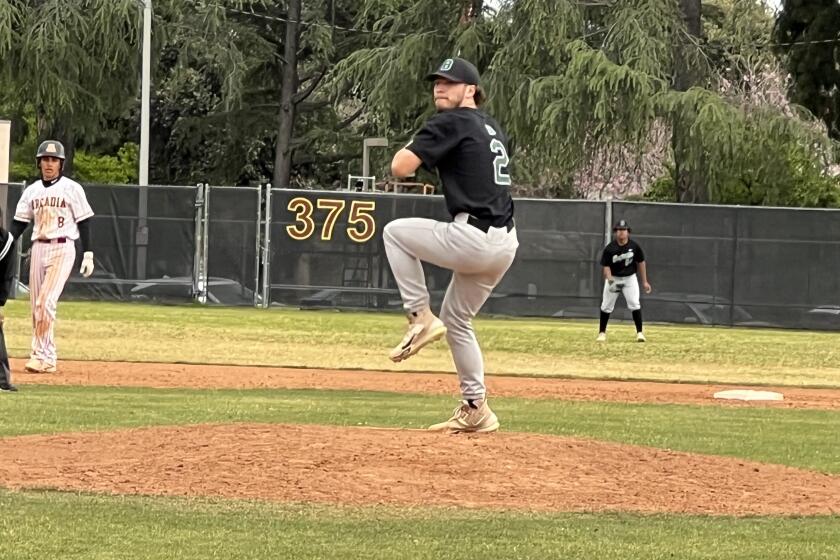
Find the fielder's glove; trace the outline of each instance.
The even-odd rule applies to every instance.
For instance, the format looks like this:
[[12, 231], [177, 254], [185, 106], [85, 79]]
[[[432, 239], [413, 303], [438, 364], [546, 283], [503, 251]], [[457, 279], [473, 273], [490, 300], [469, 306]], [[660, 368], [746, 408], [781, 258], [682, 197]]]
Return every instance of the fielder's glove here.
[[93, 251], [86, 251], [83, 255], [83, 259], [80, 270], [80, 273], [86, 278], [90, 276], [94, 270]]

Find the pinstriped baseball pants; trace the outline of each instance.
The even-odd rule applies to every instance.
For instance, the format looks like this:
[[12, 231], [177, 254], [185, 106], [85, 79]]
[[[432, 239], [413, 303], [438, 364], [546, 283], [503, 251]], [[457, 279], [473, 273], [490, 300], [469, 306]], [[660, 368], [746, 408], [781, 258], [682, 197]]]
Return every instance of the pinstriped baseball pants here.
[[54, 336], [54, 328], [58, 301], [75, 262], [75, 244], [69, 239], [66, 243], [52, 243], [33, 242], [31, 251], [29, 280], [30, 298], [33, 323], [33, 334], [31, 350], [31, 356], [53, 365], [58, 361]]

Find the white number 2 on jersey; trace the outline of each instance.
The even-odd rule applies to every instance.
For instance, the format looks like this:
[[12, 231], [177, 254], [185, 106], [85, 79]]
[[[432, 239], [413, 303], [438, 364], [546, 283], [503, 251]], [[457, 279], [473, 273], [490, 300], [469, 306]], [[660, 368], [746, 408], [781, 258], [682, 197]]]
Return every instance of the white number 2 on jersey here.
[[490, 143], [490, 151], [498, 155], [493, 159], [494, 173], [494, 178], [497, 185], [511, 185], [511, 178], [506, 169], [509, 163], [509, 159], [504, 144], [496, 138], [493, 138]]

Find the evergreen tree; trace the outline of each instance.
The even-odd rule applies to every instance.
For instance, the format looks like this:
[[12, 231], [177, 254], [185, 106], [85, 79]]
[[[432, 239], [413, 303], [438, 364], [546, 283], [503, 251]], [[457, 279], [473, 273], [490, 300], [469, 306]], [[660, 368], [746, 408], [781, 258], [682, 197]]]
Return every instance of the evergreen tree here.
[[38, 139], [56, 138], [64, 142], [67, 151], [66, 170], [72, 172], [74, 152], [77, 142], [96, 135], [107, 118], [123, 113], [135, 99], [139, 83], [141, 11], [137, 0], [6, 0], [0, 3], [0, 98], [0, 104], [17, 117], [16, 122], [25, 122], [21, 116], [34, 113]]
[[217, 183], [268, 181], [281, 186], [333, 183], [344, 173], [343, 162], [359, 153], [361, 142], [352, 127], [360, 113], [348, 105], [332, 105], [324, 89], [325, 76], [334, 63], [353, 49], [358, 36], [344, 29], [353, 24], [353, 0], [331, 0], [280, 2], [218, 0], [186, 7], [173, 0], [161, 15], [163, 29], [168, 30], [159, 60], [154, 120], [154, 158], [159, 180], [169, 182], [211, 181]]
[[[652, 139], [662, 130], [671, 136], [674, 198], [685, 201], [731, 201], [736, 185], [751, 184], [749, 203], [773, 203], [790, 199], [777, 190], [781, 187], [792, 193], [803, 165], [823, 177], [827, 165], [834, 161], [834, 146], [806, 115], [791, 114], [772, 105], [749, 102], [724, 90], [699, 25], [701, 3], [696, 0], [629, 0], [608, 4], [597, 11], [574, 0], [506, 0], [495, 15], [486, 12], [466, 23], [459, 17], [462, 2], [425, 0], [365, 0], [358, 23], [381, 31], [366, 48], [356, 52], [337, 67], [336, 76], [355, 86], [348, 92], [363, 101], [383, 132], [395, 130], [407, 137], [432, 109], [419, 78], [442, 57], [460, 54], [477, 62], [490, 92], [490, 109], [512, 135], [516, 147], [514, 175], [538, 183], [545, 179], [566, 184], [602, 152], [616, 154], [616, 159], [640, 160], [651, 148]], [[837, 196], [810, 197], [829, 203]]]
[[787, 68], [793, 77], [792, 99], [805, 107], [825, 122], [830, 135], [836, 139], [840, 139], [840, 47], [840, 4], [835, 0], [783, 0], [775, 31], [776, 40], [780, 43], [801, 43], [793, 45], [781, 44], [776, 49], [782, 54]]

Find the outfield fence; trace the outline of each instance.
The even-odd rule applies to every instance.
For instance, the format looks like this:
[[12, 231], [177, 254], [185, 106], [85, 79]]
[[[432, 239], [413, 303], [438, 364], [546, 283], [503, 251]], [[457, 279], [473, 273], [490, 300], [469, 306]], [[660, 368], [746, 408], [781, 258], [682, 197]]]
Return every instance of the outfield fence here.
[[[212, 304], [312, 308], [401, 309], [400, 298], [386, 259], [381, 235], [384, 225], [398, 217], [415, 216], [448, 219], [441, 196], [367, 192], [276, 189], [270, 186], [234, 187], [200, 184], [193, 186], [86, 185], [86, 193], [96, 213], [93, 223], [96, 272], [87, 280], [74, 273], [65, 291], [65, 299], [171, 302], [197, 301]], [[615, 219], [629, 220], [635, 240], [645, 249], [653, 293], [642, 300], [647, 320], [678, 323], [840, 329], [840, 302], [836, 296], [840, 273], [840, 212], [835, 210], [689, 205], [636, 202], [516, 199], [516, 222], [521, 247], [512, 267], [483, 309], [486, 313], [517, 316], [597, 318], [602, 286], [599, 257]], [[434, 306], [440, 303], [449, 282], [449, 271], [426, 265], [427, 280]], [[4, 219], [8, 225], [24, 184], [0, 185], [0, 195], [6, 191]], [[18, 297], [24, 297], [29, 273], [29, 241], [21, 244]], [[629, 314], [620, 301], [614, 315], [628, 320]]]

